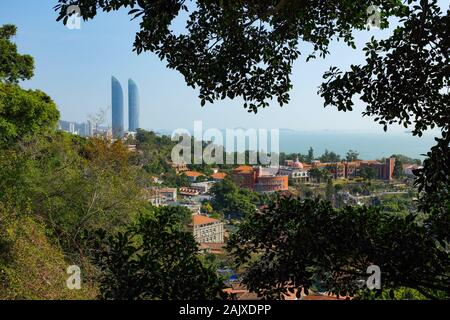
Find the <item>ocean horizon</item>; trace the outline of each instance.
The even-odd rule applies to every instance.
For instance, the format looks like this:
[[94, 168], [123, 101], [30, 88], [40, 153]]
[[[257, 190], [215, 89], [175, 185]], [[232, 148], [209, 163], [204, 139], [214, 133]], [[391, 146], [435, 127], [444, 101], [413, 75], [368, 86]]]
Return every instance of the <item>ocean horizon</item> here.
[[[296, 153], [307, 154], [309, 147], [313, 148], [315, 156], [319, 156], [325, 152], [325, 150], [332, 151], [344, 157], [348, 150], [354, 150], [358, 152], [361, 159], [369, 160], [392, 156], [392, 154], [402, 154], [409, 157], [423, 160], [430, 148], [436, 144], [434, 138], [439, 135], [437, 132], [431, 133], [425, 133], [422, 137], [414, 136], [409, 132], [375, 132], [353, 131], [326, 130], [318, 131], [303, 131], [288, 129], [279, 129], [279, 142], [280, 152], [289, 153]], [[165, 129], [153, 130], [159, 134], [171, 135], [173, 131]]]
[[312, 147], [316, 156], [325, 152], [325, 150], [332, 151], [344, 157], [348, 150], [354, 150], [358, 152], [361, 159], [378, 159], [389, 156], [393, 154], [402, 154], [409, 157], [423, 160], [430, 149], [436, 143], [434, 139], [436, 135], [428, 133], [421, 137], [415, 136], [408, 132], [388, 132], [384, 133], [368, 132], [349, 132], [329, 131], [307, 132], [284, 130], [280, 130], [280, 151], [287, 153], [298, 153], [307, 154], [309, 147]]

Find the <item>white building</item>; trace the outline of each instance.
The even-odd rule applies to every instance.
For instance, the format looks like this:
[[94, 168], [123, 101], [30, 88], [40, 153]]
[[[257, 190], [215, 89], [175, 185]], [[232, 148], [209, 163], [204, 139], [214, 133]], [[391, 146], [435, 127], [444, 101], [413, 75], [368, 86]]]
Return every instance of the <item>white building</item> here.
[[404, 175], [411, 177], [415, 177], [414, 173], [412, 172], [415, 170], [423, 168], [422, 166], [418, 166], [414, 164], [408, 164], [403, 166], [403, 171]]
[[288, 166], [280, 166], [279, 169], [279, 174], [283, 175], [287, 175], [290, 179], [295, 180], [308, 181], [309, 179], [309, 175], [308, 170], [305, 170], [302, 163], [297, 158], [295, 162], [290, 161]]
[[204, 182], [195, 182], [190, 184], [191, 187], [198, 190], [202, 193], [208, 193], [211, 188], [214, 184], [216, 182], [212, 181], [206, 181]]
[[143, 190], [144, 196], [144, 198], [154, 206], [158, 207], [162, 205], [163, 205], [163, 199], [160, 195], [156, 190]]
[[177, 189], [175, 188], [160, 188], [162, 189], [158, 189], [159, 194], [167, 201], [177, 201]]
[[222, 221], [205, 216], [197, 214], [198, 215], [193, 215], [193, 230], [194, 236], [197, 242], [201, 244], [204, 243], [224, 243], [224, 225]]

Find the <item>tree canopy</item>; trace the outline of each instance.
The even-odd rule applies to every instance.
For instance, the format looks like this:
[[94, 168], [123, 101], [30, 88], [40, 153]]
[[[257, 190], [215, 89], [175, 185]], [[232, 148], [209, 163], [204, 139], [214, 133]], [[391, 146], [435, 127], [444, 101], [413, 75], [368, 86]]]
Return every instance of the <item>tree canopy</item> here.
[[226, 177], [226, 178], [218, 182], [212, 187], [210, 191], [213, 196], [212, 205], [214, 209], [229, 217], [241, 217], [249, 215], [256, 210], [256, 204], [259, 204], [261, 200], [260, 196], [254, 192], [250, 190], [238, 187], [230, 178]]
[[32, 57], [28, 55], [22, 55], [18, 53], [16, 44], [12, 42], [12, 37], [16, 35], [17, 30], [14, 25], [4, 25], [0, 27], [0, 144], [10, 144], [27, 137], [46, 132], [54, 128], [59, 117], [59, 112], [51, 98], [40, 90], [24, 90], [17, 86], [18, 81], [30, 79], [33, 75], [34, 65], [34, 61]]
[[27, 137], [48, 132], [56, 127], [56, 124], [59, 118], [59, 112], [56, 106], [50, 97], [42, 91], [36, 90], [24, 90], [15, 85], [5, 84], [0, 83], [0, 144], [5, 143], [11, 143]]
[[[448, 94], [448, 11], [443, 13], [435, 0], [402, 1], [305, 1], [283, 0], [190, 1], [92, 0], [60, 0], [55, 8], [59, 13], [59, 20], [68, 20], [68, 5], [79, 5], [83, 19], [92, 19], [101, 11], [109, 12], [126, 8], [132, 18], [140, 19], [140, 29], [136, 35], [134, 47], [137, 52], [151, 51], [184, 76], [188, 85], [199, 89], [201, 104], [227, 98], [241, 98], [249, 111], [256, 112], [275, 98], [280, 105], [288, 104], [293, 62], [300, 56], [300, 42], [310, 43], [314, 51], [306, 59], [327, 55], [330, 40], [338, 38], [354, 47], [352, 32], [366, 28], [369, 5], [379, 5], [381, 12], [381, 27], [387, 27], [387, 18], [395, 16], [401, 19], [391, 36], [384, 40], [373, 39], [365, 46], [366, 62], [360, 65], [353, 65], [347, 73], [333, 68], [323, 76], [325, 80], [319, 91], [327, 106], [333, 106], [342, 111], [351, 111], [356, 97], [365, 103], [365, 116], [371, 116], [387, 130], [389, 125], [397, 123], [413, 128], [413, 134], [421, 136], [428, 129], [439, 128], [442, 134], [417, 173], [421, 204], [420, 211], [401, 215], [371, 207], [347, 207], [335, 210], [327, 201], [278, 198], [257, 211], [245, 193], [233, 192], [235, 199], [216, 198], [250, 209], [245, 220], [230, 240], [229, 247], [239, 266], [247, 267], [242, 281], [249, 289], [267, 297], [279, 297], [288, 290], [318, 286], [334, 293], [359, 293], [354, 282], [365, 276], [367, 265], [379, 265], [383, 275], [383, 289], [413, 288], [426, 297], [449, 296], [449, 284], [450, 168]], [[116, 207], [116, 196], [136, 181], [130, 173], [122, 145], [98, 141], [89, 143], [73, 138], [66, 140], [44, 135], [58, 118], [54, 105], [43, 93], [24, 91], [17, 86], [18, 81], [32, 77], [32, 59], [19, 55], [11, 40], [16, 28], [8, 26], [0, 29], [1, 60], [0, 69], [0, 138], [4, 142], [0, 154], [0, 197], [0, 211], [10, 218], [19, 213], [31, 213], [46, 224], [48, 235], [57, 249], [65, 248], [65, 254], [81, 257], [94, 247], [104, 276], [101, 290], [103, 298], [210, 298], [218, 296], [221, 285], [215, 274], [201, 263], [196, 255], [197, 247], [193, 237], [184, 230], [174, 209], [152, 209], [130, 226], [132, 214], [146, 210], [127, 201], [125, 207]], [[148, 153], [148, 158], [134, 159], [150, 173], [166, 168], [161, 155]], [[98, 227], [107, 230], [99, 244], [94, 246], [80, 234], [89, 234]], [[189, 11], [185, 32], [179, 34], [171, 29], [173, 21]], [[144, 148], [161, 142], [143, 132], [138, 143]], [[37, 140], [25, 143], [21, 139], [30, 127]], [[12, 270], [9, 259], [1, 259], [0, 270]], [[0, 229], [0, 240], [7, 239], [8, 230]], [[22, 119], [21, 112], [33, 112]], [[222, 185], [223, 189], [233, 190], [232, 186]], [[191, 275], [187, 281], [179, 275]], [[135, 200], [138, 194], [129, 189]]]
[[101, 282], [101, 294], [103, 299], [162, 299], [179, 300], [216, 299], [222, 296], [222, 283], [213, 269], [204, 266], [197, 254], [198, 249], [192, 233], [186, 229], [185, 221], [191, 219], [191, 213], [187, 208], [167, 206], [167, 207], [154, 208], [140, 216], [135, 224], [130, 225], [125, 231], [107, 237], [105, 232], [98, 232], [95, 254], [102, 271]]
[[379, 208], [371, 207], [346, 207], [342, 209], [335, 209], [327, 202], [316, 200], [302, 200], [282, 197], [259, 212], [250, 215], [228, 242], [229, 248], [236, 258], [239, 264], [248, 266], [243, 280], [249, 289], [267, 298], [281, 298], [289, 291], [303, 288], [307, 290], [312, 288], [329, 291], [344, 296], [362, 294], [368, 288], [358, 286], [358, 281], [367, 279], [367, 267], [372, 264], [378, 265], [382, 273], [382, 288], [384, 292], [405, 287], [417, 290], [428, 298], [439, 296], [439, 292], [444, 292], [448, 297], [450, 278], [449, 268], [450, 262], [448, 253], [445, 248], [435, 244], [435, 239], [442, 237], [436, 233], [437, 229], [430, 229], [428, 224], [417, 223], [418, 217], [414, 214], [410, 214], [406, 217], [381, 212]]
[[[170, 152], [170, 138], [141, 131], [137, 136], [139, 152], [132, 154], [122, 141], [112, 141], [98, 137], [85, 138], [56, 130], [59, 113], [56, 106], [46, 94], [40, 91], [24, 90], [17, 84], [20, 59], [16, 59], [15, 46], [7, 42], [8, 51], [0, 51], [1, 59], [9, 57], [7, 68], [2, 64], [0, 68], [3, 73], [0, 83], [0, 299], [69, 299], [118, 298], [213, 298], [220, 290], [221, 282], [212, 269], [205, 267], [198, 255], [198, 246], [191, 233], [185, 228], [191, 212], [181, 208], [169, 208], [153, 211], [143, 193], [148, 185], [153, 163], [161, 162], [166, 167], [165, 158]], [[82, 279], [81, 290], [72, 291], [63, 285], [68, 276], [66, 272], [67, 267], [74, 264], [80, 267]], [[124, 279], [137, 280], [144, 269], [156, 278], [147, 278], [147, 291], [132, 295], [139, 287], [114, 286], [112, 280], [124, 285]], [[144, 239], [145, 246], [134, 247], [133, 257], [119, 269], [113, 263], [116, 258], [125, 260], [126, 255], [131, 252], [128, 242], [122, 247], [123, 234], [130, 235], [129, 240], [133, 245], [139, 239]], [[15, 33], [15, 27], [0, 27], [0, 38]], [[146, 253], [144, 264], [137, 268], [134, 259], [142, 253]], [[102, 229], [102, 241], [92, 241], [92, 235]], [[107, 272], [110, 282], [99, 282], [97, 276], [102, 277], [102, 272]], [[103, 259], [111, 259], [110, 269], [101, 268]], [[121, 248], [120, 252], [101, 252], [105, 248]], [[150, 152], [152, 148], [160, 151], [155, 154]], [[160, 266], [159, 272], [155, 267]]]
[[14, 25], [4, 25], [0, 27], [0, 82], [9, 83], [18, 83], [19, 80], [26, 80], [33, 77], [34, 65], [34, 59], [29, 55], [22, 55], [18, 53], [16, 44], [11, 41], [11, 38], [16, 35], [17, 29]]
[[[428, 191], [445, 190], [444, 194], [448, 194], [450, 159], [449, 139], [448, 87], [449, 65], [447, 31], [449, 12], [442, 12], [436, 0], [378, 1], [312, 1], [276, 0], [250, 1], [243, 0], [229, 1], [194, 1], [176, 0], [169, 3], [163, 0], [150, 2], [134, 0], [58, 0], [55, 10], [59, 12], [58, 20], [68, 21], [68, 5], [78, 5], [85, 20], [93, 19], [101, 10], [107, 12], [128, 8], [131, 18], [140, 19], [140, 30], [135, 36], [134, 49], [139, 53], [149, 50], [168, 62], [168, 67], [180, 71], [189, 86], [199, 87], [202, 105], [219, 99], [241, 97], [249, 111], [257, 112], [258, 108], [267, 107], [271, 98], [276, 98], [280, 105], [287, 104], [292, 86], [290, 77], [293, 63], [300, 56], [299, 46], [300, 42], [312, 43], [313, 51], [306, 59], [329, 54], [328, 47], [332, 39], [341, 39], [353, 47], [353, 31], [366, 28], [369, 15], [366, 9], [373, 4], [380, 8], [380, 28], [388, 27], [388, 17], [396, 17], [400, 21], [391, 36], [384, 40], [373, 39], [365, 45], [366, 63], [362, 65], [352, 65], [349, 72], [343, 72], [334, 67], [323, 76], [325, 80], [319, 91], [325, 102], [325, 106], [333, 106], [342, 111], [352, 111], [354, 103], [352, 99], [358, 98], [367, 105], [363, 115], [371, 116], [387, 130], [389, 124], [399, 123], [407, 127], [413, 126], [413, 134], [421, 136], [426, 129], [439, 128], [442, 134], [418, 174], [417, 184], [421, 191], [426, 191], [421, 197], [424, 202], [429, 202]], [[188, 12], [185, 32], [180, 34], [171, 29], [172, 22], [184, 12]]]
[[[366, 10], [372, 5], [378, 5], [382, 13], [379, 26], [386, 27], [388, 16], [402, 14], [406, 9], [399, 0], [327, 1], [262, 0], [258, 1], [244, 0], [234, 0], [230, 1], [178, 0], [169, 2], [162, 0], [155, 1], [121, 0], [110, 1], [100, 0], [59, 0], [55, 8], [59, 14], [58, 20], [67, 21], [68, 15], [67, 9], [69, 5], [78, 5], [85, 20], [94, 18], [100, 11], [108, 12], [127, 8], [132, 19], [140, 19], [140, 29], [135, 36], [134, 49], [137, 53], [148, 51], [155, 53], [161, 59], [167, 61], [168, 67], [179, 71], [184, 77], [188, 85], [198, 89], [202, 105], [222, 99], [239, 97], [244, 100], [244, 107], [253, 112], [268, 106], [271, 99], [275, 98], [281, 106], [289, 102], [289, 92], [292, 87], [291, 75], [294, 61], [303, 53], [298, 49], [302, 41], [311, 44], [313, 50], [306, 55], [308, 59], [329, 54], [328, 48], [332, 39], [341, 39], [350, 46], [354, 46], [352, 32], [366, 28], [369, 15]], [[188, 13], [185, 25], [186, 31], [179, 34], [171, 28], [173, 21]]]
[[[449, 63], [447, 33], [449, 10], [444, 14], [435, 0], [409, 0], [404, 4], [400, 1], [302, 1], [284, 0], [244, 1], [193, 1], [177, 0], [172, 2], [127, 0], [110, 1], [104, 0], [58, 0], [55, 10], [59, 12], [58, 20], [67, 21], [69, 14], [66, 9], [71, 5], [78, 5], [85, 20], [93, 19], [101, 10], [107, 12], [128, 8], [131, 18], [140, 19], [140, 30], [136, 35], [134, 47], [137, 52], [152, 51], [167, 62], [169, 67], [182, 73], [190, 87], [199, 87], [202, 105], [219, 99], [241, 97], [249, 111], [257, 112], [258, 108], [268, 106], [268, 101], [275, 97], [280, 105], [287, 104], [292, 86], [290, 77], [293, 63], [301, 53], [298, 48], [300, 41], [311, 43], [315, 49], [307, 58], [329, 55], [328, 47], [331, 39], [341, 39], [353, 47], [353, 32], [367, 27], [368, 15], [367, 8], [373, 4], [380, 8], [380, 27], [387, 27], [389, 16], [401, 19], [390, 37], [384, 40], [373, 39], [365, 45], [366, 63], [362, 65], [352, 65], [347, 73], [333, 67], [324, 76], [325, 81], [319, 91], [325, 102], [325, 106], [334, 106], [343, 111], [351, 111], [356, 96], [366, 104], [364, 115], [371, 116], [387, 130], [389, 124], [399, 123], [407, 127], [414, 126], [413, 134], [421, 136], [427, 129], [440, 128], [443, 134], [424, 163], [424, 168], [416, 173], [420, 176], [417, 182], [420, 190], [445, 189], [448, 195], [449, 176], [445, 174], [450, 167], [448, 95]], [[186, 32], [178, 34], [171, 29], [171, 23], [184, 12], [189, 13], [186, 23]], [[433, 158], [440, 158], [445, 161], [435, 162]]]
[[396, 28], [390, 38], [383, 40], [372, 39], [365, 47], [366, 61], [364, 65], [352, 65], [349, 71], [343, 72], [334, 67], [323, 76], [327, 80], [321, 87], [320, 93], [325, 100], [325, 106], [335, 106], [338, 110], [352, 111], [353, 100], [357, 95], [366, 105], [364, 116], [371, 116], [387, 130], [389, 125], [396, 123], [401, 124], [406, 128], [413, 127], [412, 134], [420, 136], [428, 129], [438, 128], [442, 131], [442, 137], [436, 138], [437, 144], [427, 154], [427, 158], [424, 162], [424, 168], [416, 172], [419, 177], [416, 182], [420, 191], [426, 191], [422, 194], [423, 206], [429, 208], [432, 203], [444, 203], [449, 200], [450, 170], [450, 143], [449, 80], [449, 43], [448, 38], [449, 10], [444, 14], [435, 0], [412, 1], [407, 2], [415, 4], [409, 7], [401, 25]]

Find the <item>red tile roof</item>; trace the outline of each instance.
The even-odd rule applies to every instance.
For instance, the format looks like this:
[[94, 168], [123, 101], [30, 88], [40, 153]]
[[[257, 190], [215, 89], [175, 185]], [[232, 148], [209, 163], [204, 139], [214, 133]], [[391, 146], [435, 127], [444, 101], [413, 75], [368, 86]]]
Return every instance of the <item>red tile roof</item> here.
[[242, 165], [238, 167], [233, 170], [233, 171], [237, 172], [248, 171], [254, 171], [253, 167], [251, 166], [246, 165]]
[[197, 177], [205, 175], [201, 173], [196, 171], [187, 171], [183, 173], [185, 174], [185, 175], [189, 177]]
[[212, 173], [211, 178], [219, 180], [223, 180], [227, 175], [227, 174], [222, 172], [218, 172], [213, 174]]
[[196, 225], [201, 225], [211, 223], [221, 222], [219, 220], [215, 219], [205, 216], [197, 214], [195, 215], [193, 215], [193, 224]]
[[177, 189], [175, 188], [162, 188], [158, 190], [159, 192], [164, 193], [172, 193], [177, 191]]

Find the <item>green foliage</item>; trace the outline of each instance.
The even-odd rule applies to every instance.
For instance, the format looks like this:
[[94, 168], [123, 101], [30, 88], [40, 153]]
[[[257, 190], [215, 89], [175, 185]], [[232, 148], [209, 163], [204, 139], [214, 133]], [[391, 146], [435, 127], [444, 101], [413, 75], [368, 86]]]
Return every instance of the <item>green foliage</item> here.
[[[380, 41], [374, 39], [365, 47], [366, 63], [343, 74], [334, 67], [326, 76], [321, 91], [326, 103], [344, 111], [352, 110], [354, 96], [359, 96], [366, 106], [364, 115], [373, 116], [385, 129], [394, 122], [414, 127], [413, 134], [420, 135], [429, 128], [441, 128], [442, 136], [428, 154], [416, 181], [420, 194], [420, 215], [382, 212], [380, 208], [353, 208], [333, 209], [329, 203], [310, 200], [279, 199], [259, 213], [254, 210], [256, 199], [249, 191], [237, 190], [228, 185], [218, 186], [216, 207], [226, 213], [245, 212], [248, 218], [229, 244], [241, 266], [250, 262], [244, 281], [250, 289], [268, 297], [279, 297], [288, 285], [299, 288], [319, 282], [330, 291], [363, 294], [353, 286], [359, 277], [366, 277], [365, 268], [373, 262], [382, 268], [384, 290], [396, 292], [404, 288], [416, 290], [424, 297], [448, 297], [449, 270], [448, 233], [450, 226], [449, 176], [450, 168], [448, 97], [448, 13], [442, 13], [435, 0], [407, 1], [408, 7], [397, 1], [278, 1], [194, 1], [185, 34], [175, 34], [170, 28], [172, 21], [188, 8], [182, 0], [176, 0], [168, 7], [166, 1], [136, 1], [58, 0], [59, 19], [67, 20], [67, 5], [78, 4], [85, 19], [94, 18], [99, 11], [114, 11], [125, 7], [132, 8], [131, 15], [142, 20], [135, 42], [136, 52], [151, 51], [168, 62], [168, 66], [182, 73], [188, 85], [200, 88], [201, 105], [220, 99], [241, 97], [249, 111], [255, 112], [275, 97], [280, 105], [287, 103], [292, 86], [290, 75], [294, 61], [299, 57], [299, 40], [312, 43], [315, 52], [325, 57], [331, 37], [338, 37], [353, 47], [352, 31], [365, 28], [368, 5], [381, 5], [383, 27], [387, 26], [387, 18], [393, 14], [403, 18], [391, 37]], [[194, 252], [195, 242], [173, 218], [166, 219], [157, 212], [140, 220], [137, 225], [113, 236], [108, 235], [125, 226], [130, 219], [128, 208], [109, 210], [110, 204], [129, 182], [122, 173], [129, 173], [120, 145], [112, 146], [106, 144], [100, 153], [81, 145], [73, 155], [67, 149], [48, 157], [41, 141], [19, 141], [29, 123], [40, 140], [52, 125], [51, 101], [38, 92], [26, 92], [2, 83], [0, 101], [0, 139], [4, 145], [13, 145], [0, 151], [1, 206], [16, 220], [18, 214], [31, 213], [43, 219], [51, 239], [70, 239], [76, 245], [70, 255], [81, 248], [96, 249], [87, 243], [80, 245], [80, 235], [98, 227], [107, 228], [101, 252], [106, 262], [113, 261], [104, 267], [103, 297], [150, 298], [167, 297], [196, 298], [217, 296], [216, 278], [204, 269]], [[31, 76], [32, 60], [20, 57], [10, 39], [16, 28], [0, 28], [0, 81], [16, 83]], [[142, 151], [133, 159], [137, 168], [141, 166], [149, 173], [158, 174], [163, 170], [169, 178], [175, 175], [168, 162], [170, 145], [167, 139], [144, 134], [138, 144]], [[16, 112], [24, 104], [27, 108], [40, 105], [43, 114], [36, 119], [29, 117], [23, 122]], [[172, 281], [179, 278], [181, 271], [197, 271], [189, 283], [179, 279], [184, 288]], [[321, 159], [327, 162], [339, 160], [338, 155], [327, 152]], [[7, 249], [18, 243], [5, 237], [0, 246]], [[80, 194], [60, 186], [66, 183], [75, 189], [81, 180]], [[184, 259], [186, 251], [191, 258], [179, 265], [171, 263], [177, 258]], [[111, 185], [111, 191], [100, 188], [100, 196], [96, 196], [96, 188]], [[57, 210], [63, 211], [60, 221], [56, 215]], [[106, 160], [105, 173], [99, 164]], [[91, 202], [96, 204], [94, 211], [89, 211]], [[10, 52], [13, 58], [2, 63]], [[69, 177], [59, 178], [59, 171]], [[157, 288], [149, 287], [153, 280]]]
[[[418, 291], [414, 289], [406, 288], [398, 288], [400, 289], [385, 291], [381, 293], [375, 292], [365, 292], [361, 297], [362, 299], [377, 300], [423, 300], [428, 298], [422, 294]], [[445, 295], [441, 295], [438, 291], [433, 293], [439, 298], [445, 298]]]
[[403, 177], [403, 162], [400, 160], [396, 158], [394, 167], [393, 176], [397, 178], [399, 178]]
[[309, 157], [308, 155], [304, 155], [300, 153], [292, 153], [288, 154], [281, 152], [279, 156], [279, 163], [282, 165], [284, 165], [286, 160], [290, 160], [294, 161], [298, 159], [300, 162], [305, 163], [310, 163], [308, 157]]
[[314, 181], [319, 183], [323, 181], [327, 181], [331, 179], [332, 179], [332, 175], [331, 171], [332, 167], [327, 167], [325, 168], [313, 168], [308, 171], [310, 179]]
[[[419, 166], [423, 163], [422, 162], [420, 159], [414, 159], [404, 155], [400, 154], [394, 154], [390, 156], [390, 158], [394, 158], [404, 164], [414, 164]], [[380, 162], [384, 162], [384, 158], [383, 160]]]
[[67, 274], [66, 269], [71, 263], [65, 260], [63, 251], [55, 244], [51, 243], [46, 235], [46, 228], [44, 224], [36, 221], [29, 217], [23, 217], [16, 219], [5, 213], [0, 209], [0, 219], [1, 223], [0, 230], [0, 300], [21, 299], [37, 299], [41, 300], [66, 299], [92, 299], [97, 296], [97, 288], [83, 276], [81, 290], [69, 290], [66, 285]]
[[367, 166], [364, 166], [360, 168], [358, 173], [360, 177], [361, 177], [364, 179], [369, 181], [374, 179], [377, 177], [377, 173], [375, 169], [371, 167]]
[[209, 214], [213, 213], [213, 209], [214, 210], [211, 204], [212, 203], [206, 202], [202, 204], [201, 208], [202, 212]]
[[7, 85], [0, 83], [0, 144], [10, 144], [22, 139], [47, 132], [55, 128], [59, 116], [59, 112], [51, 98], [41, 91], [24, 90], [15, 85]]
[[175, 171], [170, 171], [164, 175], [164, 185], [171, 187], [179, 188], [180, 187], [187, 187], [191, 184], [188, 178], [185, 174], [176, 174]]
[[342, 209], [333, 209], [330, 203], [317, 200], [302, 200], [281, 197], [266, 208], [248, 217], [227, 243], [239, 266], [248, 264], [243, 281], [250, 290], [268, 298], [280, 298], [290, 288], [309, 288], [317, 283], [327, 291], [339, 294], [362, 295], [366, 289], [358, 289], [357, 280], [367, 279], [366, 268], [372, 264], [378, 265], [382, 273], [382, 292], [392, 289], [411, 288], [416, 290], [427, 297], [435, 296], [432, 292], [438, 291], [448, 297], [450, 293], [448, 285], [450, 278], [450, 255], [435, 242], [436, 232], [417, 220], [417, 216], [413, 214], [401, 216], [381, 212], [378, 208], [358, 207], [346, 207]]
[[314, 152], [312, 147], [310, 147], [308, 151], [308, 156], [307, 154], [306, 162], [309, 164], [311, 164], [314, 159]]
[[153, 132], [146, 131], [138, 128], [136, 136], [136, 146], [139, 151], [132, 160], [134, 165], [142, 166], [148, 173], [159, 175], [163, 173], [169, 173], [173, 171], [170, 165], [171, 153], [172, 149], [176, 144], [176, 142], [171, 141], [170, 137], [164, 135], [160, 136]]
[[4, 144], [12, 144], [22, 139], [47, 132], [55, 128], [59, 116], [59, 112], [50, 97], [44, 93], [38, 90], [24, 90], [17, 86], [19, 80], [30, 79], [33, 75], [34, 62], [31, 56], [18, 54], [16, 45], [11, 42], [11, 38], [16, 34], [16, 27], [12, 25], [5, 25], [0, 28], [0, 147]]
[[326, 163], [328, 162], [333, 163], [341, 161], [340, 156], [332, 151], [325, 150], [325, 151], [319, 159], [321, 162]]
[[313, 168], [309, 170], [309, 175], [310, 179], [315, 181], [320, 182], [322, 177], [322, 171], [320, 169], [316, 168]]
[[211, 168], [211, 165], [203, 163], [203, 164], [200, 165], [196, 164], [192, 164], [191, 163], [190, 168], [192, 171], [196, 171], [204, 174], [205, 175], [203, 178], [199, 177], [198, 177], [196, 181], [200, 183], [199, 179], [208, 179], [205, 176], [209, 176], [214, 173], [213, 172]]
[[335, 192], [332, 179], [328, 179], [327, 181], [325, 193], [325, 198], [327, 201], [331, 201], [333, 200], [333, 196]]
[[405, 126], [414, 125], [413, 133], [420, 136], [427, 128], [448, 128], [449, 122], [448, 108], [449, 94], [445, 89], [448, 84], [448, 74], [444, 71], [448, 64], [448, 44], [447, 39], [448, 13], [444, 15], [436, 1], [420, 0], [418, 4], [408, 8], [402, 24], [395, 29], [391, 37], [387, 39], [378, 41], [373, 38], [366, 46], [364, 50], [366, 54], [366, 64], [362, 66], [351, 65], [351, 71], [343, 73], [333, 67], [325, 76], [327, 82], [322, 85], [321, 95], [325, 98], [325, 104], [335, 106], [340, 110], [352, 110], [352, 97], [361, 94], [361, 100], [367, 105], [364, 115], [369, 116], [376, 116], [375, 120], [387, 129], [388, 124], [397, 123]]
[[4, 25], [0, 27], [0, 82], [12, 84], [17, 84], [21, 80], [29, 79], [33, 77], [34, 61], [30, 55], [22, 55], [17, 52], [17, 47], [10, 39], [16, 35], [17, 29], [14, 25]]
[[[450, 171], [450, 132], [447, 130], [442, 133], [443, 137], [441, 138], [436, 138], [437, 144], [427, 153], [427, 157], [424, 161], [423, 168], [413, 173], [419, 177], [415, 180], [415, 185], [418, 186], [420, 194], [420, 205], [423, 210], [427, 211], [439, 204], [445, 204], [450, 202], [450, 175], [448, 174]], [[442, 206], [442, 211], [449, 210], [441, 216], [448, 222], [450, 216], [450, 210], [444, 206]]]
[[[134, 49], [139, 54], [145, 51], [153, 52], [162, 60], [166, 60], [169, 68], [179, 71], [185, 78], [187, 85], [200, 89], [199, 96], [202, 106], [220, 99], [241, 97], [244, 101], [244, 106], [250, 112], [257, 112], [258, 108], [268, 107], [270, 99], [276, 98], [279, 106], [288, 103], [292, 82], [290, 76], [294, 63], [301, 54], [299, 50], [300, 40], [312, 44], [313, 52], [308, 56], [308, 60], [319, 55], [324, 58], [328, 53], [328, 47], [331, 39], [338, 38], [354, 48], [353, 31], [365, 29], [368, 16], [366, 10], [371, 5], [378, 5], [383, 12], [382, 19], [382, 27], [387, 27], [387, 18], [403, 7], [400, 1], [385, 0], [339, 1], [296, 1], [284, 0], [275, 2], [271, 0], [219, 1], [189, 1], [193, 6], [182, 0], [173, 1], [170, 6], [164, 1], [135, 1], [59, 0], [55, 10], [59, 12], [58, 20], [67, 21], [67, 6], [74, 4], [80, 6], [82, 17], [87, 20], [93, 18], [101, 11], [108, 12], [129, 8], [129, 14], [134, 18], [140, 19], [140, 29], [135, 36]], [[184, 16], [187, 12], [186, 33], [176, 34], [171, 28], [173, 21], [180, 16]]]
[[212, 203], [213, 208], [228, 217], [237, 218], [248, 216], [256, 210], [256, 204], [260, 203], [261, 199], [258, 194], [252, 191], [236, 186], [232, 180], [227, 177], [221, 181], [217, 182], [211, 189], [210, 193], [214, 196]]
[[220, 297], [222, 293], [222, 284], [212, 267], [204, 265], [197, 254], [198, 246], [191, 232], [185, 230], [185, 222], [183, 217], [190, 216], [189, 210], [181, 207], [162, 207], [152, 209], [139, 217], [136, 223], [128, 228], [125, 232], [120, 232], [115, 235], [107, 237], [100, 231], [99, 243], [95, 246], [100, 248], [97, 252], [97, 260], [102, 270], [101, 283], [101, 298], [106, 299], [161, 299], [180, 300], [189, 299], [193, 300], [202, 299], [215, 299]]
[[314, 192], [310, 187], [303, 183], [299, 183], [295, 184], [295, 186], [296, 189], [299, 193], [299, 197], [304, 198], [312, 198], [314, 194]]
[[[55, 132], [59, 113], [51, 98], [41, 91], [23, 90], [16, 84], [18, 80], [32, 77], [32, 64], [26, 64], [30, 59], [18, 56], [14, 46], [8, 40], [15, 32], [15, 27], [0, 28], [1, 63], [0, 70], [0, 136], [0, 243], [1, 299], [50, 299], [93, 298], [96, 294], [90, 283], [95, 269], [86, 257], [86, 244], [81, 236], [101, 227], [110, 232], [122, 228], [143, 203], [140, 197], [140, 183], [137, 179], [137, 168], [129, 167], [129, 152], [120, 142], [111, 144], [106, 141], [95, 139], [88, 140], [64, 133]], [[70, 292], [65, 285], [66, 267], [72, 264], [78, 264], [84, 268], [83, 289], [79, 292]]]
[[353, 150], [349, 150], [346, 154], [346, 161], [350, 162], [358, 160], [359, 154], [358, 152]]
[[407, 128], [413, 127], [412, 134], [420, 136], [428, 129], [439, 128], [443, 137], [435, 139], [437, 143], [427, 154], [423, 169], [416, 172], [418, 176], [416, 183], [420, 191], [424, 191], [421, 195], [422, 207], [427, 210], [439, 203], [444, 204], [448, 199], [450, 178], [448, 174], [450, 166], [449, 137], [450, 123], [448, 82], [449, 78], [448, 69], [449, 62], [448, 25], [450, 11], [442, 12], [436, 0], [429, 1], [425, 0], [407, 2], [411, 5], [404, 12], [404, 18], [389, 38], [379, 41], [373, 38], [365, 47], [366, 60], [364, 65], [351, 65], [351, 71], [343, 73], [335, 67], [323, 76], [327, 80], [321, 87], [320, 93], [325, 100], [325, 106], [334, 106], [343, 111], [352, 111], [353, 97], [358, 96], [366, 104], [365, 116], [372, 116], [386, 131], [389, 125], [397, 123]]
[[409, 195], [384, 195], [380, 200], [380, 204], [384, 212], [389, 212], [393, 214], [402, 215], [406, 215], [415, 209], [417, 210], [417, 205], [412, 199]]
[[86, 141], [78, 141], [79, 138], [65, 134], [59, 134], [49, 139], [41, 150], [42, 156], [36, 163], [35, 169], [37, 173], [31, 186], [29, 195], [33, 198], [33, 212], [43, 217], [47, 223], [53, 236], [57, 238], [67, 252], [77, 256], [85, 249], [81, 236], [85, 230], [92, 231], [100, 227], [111, 232], [130, 222], [135, 213], [143, 206], [140, 190], [144, 186], [144, 182], [139, 180], [141, 173], [135, 168], [128, 165], [129, 154], [125, 146], [120, 142], [112, 143], [98, 139], [90, 139]]

